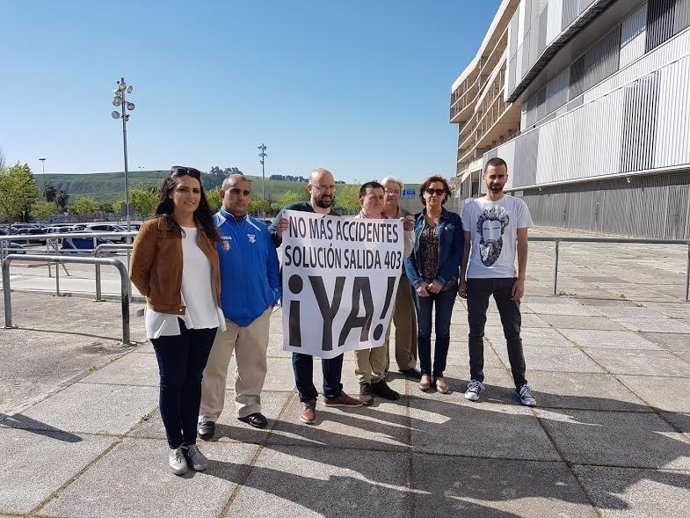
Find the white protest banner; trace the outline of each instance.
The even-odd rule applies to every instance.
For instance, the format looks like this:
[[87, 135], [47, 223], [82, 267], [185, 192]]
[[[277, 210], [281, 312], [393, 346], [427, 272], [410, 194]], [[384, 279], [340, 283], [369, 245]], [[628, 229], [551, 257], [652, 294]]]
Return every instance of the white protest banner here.
[[396, 219], [368, 219], [328, 216], [296, 211], [284, 211], [290, 225], [283, 235], [283, 350], [329, 359], [348, 351], [382, 346], [391, 318], [403, 262], [403, 223]]

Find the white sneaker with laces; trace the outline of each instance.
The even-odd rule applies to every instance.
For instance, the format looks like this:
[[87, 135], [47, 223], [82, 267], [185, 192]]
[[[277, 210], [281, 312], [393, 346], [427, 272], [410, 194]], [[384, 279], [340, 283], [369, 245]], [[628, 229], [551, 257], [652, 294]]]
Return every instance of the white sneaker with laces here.
[[169, 451], [169, 465], [175, 475], [181, 475], [185, 474], [188, 470], [188, 466], [183, 449], [183, 447], [172, 449], [172, 447]]
[[185, 455], [187, 459], [189, 465], [193, 470], [198, 472], [205, 471], [208, 467], [208, 460], [200, 451], [197, 445], [196, 444], [187, 446], [184, 447], [185, 451]]
[[516, 390], [519, 396], [521, 403], [526, 406], [536, 406], [537, 403], [531, 392], [531, 389], [528, 384], [524, 384], [517, 388]]
[[482, 382], [472, 379], [468, 384], [467, 388], [465, 392], [465, 398], [472, 401], [479, 401], [479, 393], [485, 389], [485, 388]]

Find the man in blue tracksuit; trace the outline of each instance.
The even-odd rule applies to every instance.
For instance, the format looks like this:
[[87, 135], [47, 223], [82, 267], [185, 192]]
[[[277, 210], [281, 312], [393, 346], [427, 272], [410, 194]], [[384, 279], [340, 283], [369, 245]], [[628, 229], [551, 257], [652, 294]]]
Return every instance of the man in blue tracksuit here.
[[223, 202], [222, 209], [213, 217], [222, 240], [217, 246], [220, 262], [221, 284], [221, 305], [226, 320], [227, 330], [217, 335], [203, 375], [198, 432], [202, 439], [211, 439], [215, 432], [215, 424], [223, 409], [228, 367], [234, 350], [236, 356], [235, 401], [238, 419], [254, 427], [263, 428], [267, 426], [267, 419], [261, 412], [260, 394], [264, 383], [267, 367], [266, 355], [269, 336], [269, 326], [272, 309], [281, 299], [281, 287], [278, 256], [267, 227], [264, 223], [248, 215], [248, 205], [251, 189], [249, 181], [242, 174], [231, 174], [224, 180], [220, 193]]

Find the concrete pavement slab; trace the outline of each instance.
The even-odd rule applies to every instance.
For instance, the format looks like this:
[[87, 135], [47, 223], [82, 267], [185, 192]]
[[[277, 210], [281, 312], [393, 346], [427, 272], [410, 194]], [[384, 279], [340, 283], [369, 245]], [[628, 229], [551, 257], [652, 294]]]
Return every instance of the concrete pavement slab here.
[[302, 446], [319, 445], [340, 448], [395, 451], [406, 450], [409, 446], [409, 418], [407, 414], [407, 396], [396, 402], [388, 402], [376, 397], [374, 405], [369, 407], [347, 408], [326, 408], [321, 397], [317, 404], [317, 420], [315, 425], [305, 425], [299, 419], [300, 404], [296, 395], [289, 403], [275, 424], [267, 444], [271, 446], [280, 445]]
[[648, 340], [653, 342], [659, 345], [665, 349], [677, 353], [690, 353], [690, 335], [686, 334], [672, 332], [664, 333], [646, 333], [644, 332], [639, 334]]
[[659, 303], [645, 302], [644, 306], [661, 314], [667, 317], [684, 321], [690, 321], [690, 306], [687, 302], [665, 303]]
[[[287, 402], [293, 395], [289, 392], [263, 392], [261, 396], [262, 402], [262, 413], [268, 418], [269, 422], [267, 429], [258, 429], [238, 420], [235, 413], [234, 396], [234, 391], [227, 389], [225, 402], [226, 408], [217, 421], [216, 434], [212, 441], [238, 441], [250, 443], [264, 443]], [[156, 408], [139, 424], [128, 434], [130, 437], [145, 438], [165, 439], [165, 432], [159, 410]], [[199, 440], [200, 445], [206, 442]]]
[[662, 350], [659, 346], [635, 333], [631, 331], [603, 330], [583, 329], [561, 329], [561, 333], [567, 337], [567, 338], [581, 347], [617, 349], [633, 349]]
[[182, 477], [172, 474], [167, 464], [167, 445], [166, 441], [125, 439], [97, 462], [86, 472], [40, 510], [43, 515], [65, 517], [117, 518], [138, 516], [167, 518], [171, 516], [182, 518], [216, 518], [224, 508], [236, 487], [246, 475], [247, 466], [259, 446], [236, 443], [206, 444], [201, 447], [211, 462], [206, 473], [190, 473]]
[[[522, 327], [520, 333], [524, 345], [537, 346], [566, 347], [572, 346], [563, 335], [553, 328], [536, 328]], [[490, 327], [485, 328], [485, 335], [496, 347], [505, 346], [505, 338], [502, 328]]]
[[415, 516], [438, 516], [509, 517], [519, 516], [530, 517], [552, 516], [576, 518], [597, 516], [577, 481], [568, 468], [562, 462], [543, 462], [483, 459], [415, 454], [413, 458], [414, 487], [417, 491], [414, 495]]
[[536, 409], [537, 414], [561, 453], [569, 461], [576, 464], [585, 464], [647, 468], [690, 469], [690, 442], [657, 415], [653, 413], [638, 413], [568, 410], [554, 410]]
[[651, 379], [647, 376], [619, 376], [619, 379], [631, 390], [650, 405], [658, 409], [671, 412], [683, 412], [690, 413], [690, 378], [672, 378], [658, 377]]
[[690, 377], [690, 364], [681, 360], [676, 356], [666, 351], [626, 350], [586, 348], [587, 354], [613, 374], [634, 375], [644, 375], [664, 377], [675, 376]]
[[245, 483], [229, 508], [229, 515], [234, 516], [250, 515], [258, 518], [271, 518], [279, 516], [320, 517], [378, 517], [382, 516], [411, 517], [410, 463], [407, 455], [389, 452], [367, 452], [340, 448], [335, 456], [332, 449], [320, 447], [292, 447], [282, 446], [262, 450]]
[[159, 386], [159, 378], [158, 365], [155, 355], [134, 352], [110, 364], [88, 376], [85, 380], [90, 383], [119, 384], [145, 386]]
[[663, 317], [664, 318], [650, 319], [620, 318], [613, 319], [615, 322], [630, 330], [638, 332], [667, 332], [684, 333], [690, 335], [690, 325], [674, 319]]
[[675, 471], [585, 466], [575, 466], [574, 471], [602, 516], [606, 518], [675, 518], [686, 515], [690, 498], [690, 471]]
[[632, 305], [629, 303], [618, 303], [614, 304], [608, 304], [597, 306], [595, 309], [599, 315], [612, 319], [658, 319], [665, 318], [663, 314], [651, 308], [649, 308], [640, 303]]
[[559, 315], [582, 316], [600, 316], [594, 308], [580, 304], [572, 299], [565, 299], [557, 301], [545, 301], [543, 298], [538, 302], [527, 301], [522, 305], [534, 313], [546, 315]]
[[538, 371], [528, 371], [527, 376], [540, 408], [552, 408], [643, 412], [652, 412], [650, 408], [630, 390], [613, 376], [609, 374], [599, 373], [558, 373]]
[[[11, 424], [31, 429], [56, 429], [65, 430], [76, 433], [124, 434], [157, 406], [158, 390], [152, 387], [145, 387], [114, 385], [100, 385], [84, 383], [76, 383], [23, 412], [21, 417]], [[12, 421], [8, 421], [0, 426], [5, 426]]]
[[[572, 372], [603, 372], [603, 369], [598, 365], [589, 357], [580, 350], [574, 347], [549, 347], [525, 345], [523, 349], [528, 372], [533, 371]], [[507, 365], [509, 365], [508, 355], [506, 350], [497, 349], [497, 351], [503, 362]]]
[[3, 460], [3, 468], [0, 472], [0, 512], [11, 513], [28, 513], [83, 469], [114, 442], [114, 438], [91, 436], [76, 436], [71, 433], [35, 431], [7, 428], [0, 428], [0, 456]]
[[410, 399], [410, 413], [412, 436], [412, 445], [416, 453], [431, 453], [443, 455], [462, 455], [476, 457], [539, 460], [559, 460], [558, 454], [537, 420], [529, 409], [518, 404], [503, 404], [484, 401], [479, 403], [469, 402], [462, 397], [443, 400], [419, 399]]
[[676, 412], [665, 412], [663, 411], [659, 414], [668, 422], [678, 431], [685, 434], [685, 437], [690, 441], [690, 413]]
[[[607, 318], [602, 316], [581, 316], [559, 315], [542, 315], [541, 318], [549, 325], [560, 330], [566, 329], [597, 330], [621, 330], [625, 332], [626, 328]], [[523, 321], [523, 326], [527, 325]]]

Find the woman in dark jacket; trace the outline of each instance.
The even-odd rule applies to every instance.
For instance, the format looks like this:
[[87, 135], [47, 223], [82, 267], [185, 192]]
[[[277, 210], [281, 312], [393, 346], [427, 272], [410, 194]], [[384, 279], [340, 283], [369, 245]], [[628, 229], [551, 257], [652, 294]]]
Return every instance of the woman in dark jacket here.
[[190, 467], [197, 471], [205, 471], [209, 462], [196, 445], [198, 412], [200, 404], [202, 375], [218, 328], [224, 329], [225, 321], [219, 306], [220, 277], [218, 256], [215, 245], [220, 239], [200, 182], [200, 172], [193, 168], [174, 166], [161, 186], [160, 201], [153, 218], [143, 224], [135, 240], [130, 269], [130, 279], [147, 300], [145, 322], [147, 335], [154, 347], [160, 371], [160, 410], [169, 446], [169, 466], [176, 475], [183, 475]]
[[[433, 384], [440, 393], [448, 393], [449, 387], [443, 376], [446, 365], [450, 339], [450, 323], [458, 284], [459, 268], [462, 256], [464, 241], [464, 234], [460, 216], [447, 210], [443, 206], [451, 195], [449, 185], [443, 177], [435, 175], [426, 179], [420, 189], [420, 197], [425, 209], [415, 217], [415, 241], [413, 253], [405, 260], [405, 271], [414, 290], [418, 319], [418, 350], [422, 377], [418, 387], [423, 391], [428, 391]], [[435, 305], [435, 332], [436, 338], [433, 363], [431, 357], [431, 330], [434, 307]]]

